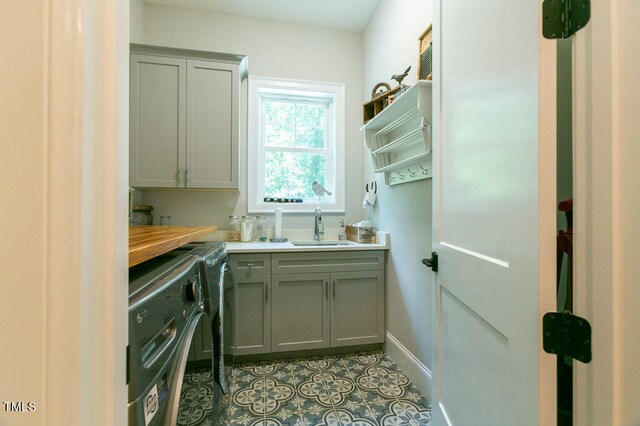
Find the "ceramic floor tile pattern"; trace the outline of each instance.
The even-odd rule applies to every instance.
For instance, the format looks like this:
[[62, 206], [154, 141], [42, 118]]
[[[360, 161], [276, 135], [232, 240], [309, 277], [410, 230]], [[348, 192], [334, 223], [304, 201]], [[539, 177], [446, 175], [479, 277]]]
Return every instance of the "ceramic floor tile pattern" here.
[[[231, 371], [230, 399], [225, 401], [227, 418], [220, 425], [250, 426], [425, 426], [430, 419], [430, 406], [408, 379], [384, 353], [380, 352], [361, 353], [238, 364]], [[211, 394], [210, 387], [211, 373], [203, 370], [190, 372], [185, 377], [179, 421], [180, 426], [210, 426]]]

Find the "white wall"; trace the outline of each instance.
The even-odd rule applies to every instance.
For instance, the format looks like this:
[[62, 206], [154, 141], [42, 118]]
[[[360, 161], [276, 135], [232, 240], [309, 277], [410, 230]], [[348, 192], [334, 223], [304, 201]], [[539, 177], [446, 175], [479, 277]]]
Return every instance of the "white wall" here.
[[[407, 350], [429, 369], [430, 364], [431, 272], [420, 263], [422, 258], [430, 257], [431, 247], [431, 179], [391, 187], [385, 185], [383, 177], [373, 173], [369, 155], [364, 153], [365, 181], [378, 180], [378, 202], [369, 214], [377, 229], [390, 231], [391, 247], [388, 264], [387, 287], [387, 329]], [[390, 76], [403, 71], [411, 64], [412, 68], [404, 83], [411, 85], [416, 82], [418, 47], [418, 38], [432, 21], [431, 1], [417, 0], [381, 0], [363, 35], [364, 67], [363, 101], [368, 100], [373, 86], [380, 81], [390, 82]], [[419, 377], [412, 377], [415, 382]]]
[[130, 0], [130, 41], [134, 43], [143, 43], [143, 25], [144, 9], [145, 5], [143, 0]]
[[[345, 83], [346, 90], [346, 215], [326, 215], [326, 227], [337, 228], [339, 219], [345, 218], [347, 222], [363, 218], [364, 212], [361, 205], [363, 191], [362, 152], [363, 143], [359, 129], [362, 124], [362, 43], [361, 34], [257, 19], [149, 4], [144, 5], [144, 43], [148, 44], [241, 54], [247, 54], [250, 75]], [[158, 221], [160, 215], [171, 215], [173, 224], [226, 226], [228, 216], [232, 214], [246, 214], [246, 158], [247, 147], [246, 132], [246, 81], [243, 93], [244, 106], [242, 115], [241, 146], [241, 191], [144, 191], [143, 202], [154, 206], [154, 221]], [[312, 229], [312, 215], [287, 215], [285, 210], [283, 228]], [[273, 214], [267, 218], [272, 227]]]

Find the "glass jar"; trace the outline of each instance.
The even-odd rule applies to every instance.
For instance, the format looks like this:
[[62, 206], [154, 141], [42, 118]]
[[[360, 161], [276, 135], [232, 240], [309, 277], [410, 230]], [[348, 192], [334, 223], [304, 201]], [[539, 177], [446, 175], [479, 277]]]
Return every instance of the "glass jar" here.
[[227, 241], [230, 242], [239, 242], [241, 238], [241, 222], [239, 216], [229, 216], [228, 228]]
[[240, 231], [241, 235], [241, 242], [248, 242], [252, 241], [253, 233], [253, 222], [251, 216], [243, 216], [242, 218]]
[[254, 238], [256, 241], [265, 242], [267, 241], [267, 229], [266, 216], [256, 216], [254, 224]]

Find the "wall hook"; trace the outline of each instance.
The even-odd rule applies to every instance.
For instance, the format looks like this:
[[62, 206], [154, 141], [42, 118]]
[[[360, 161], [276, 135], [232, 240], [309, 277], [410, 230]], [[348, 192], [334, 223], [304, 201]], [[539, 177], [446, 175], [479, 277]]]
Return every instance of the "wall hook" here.
[[399, 177], [400, 180], [404, 180], [405, 176], [398, 171], [396, 172]]
[[428, 173], [428, 169], [426, 169], [421, 165], [419, 166], [422, 171], [422, 174], [426, 175]]
[[415, 177], [416, 173], [417, 172], [412, 171], [409, 167], [408, 170], [410, 177], [413, 177], [411, 178]]

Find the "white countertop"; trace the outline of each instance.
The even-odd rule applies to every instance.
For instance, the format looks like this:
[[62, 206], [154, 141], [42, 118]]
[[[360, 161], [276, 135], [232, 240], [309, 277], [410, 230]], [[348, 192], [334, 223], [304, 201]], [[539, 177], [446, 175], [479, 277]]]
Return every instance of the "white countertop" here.
[[[388, 233], [384, 232], [376, 232], [377, 242], [370, 244], [364, 244], [354, 243], [349, 241], [350, 245], [334, 246], [296, 246], [289, 242], [280, 243], [262, 242], [226, 242], [227, 253], [250, 253], [285, 252], [314, 252], [337, 251], [385, 250], [389, 249], [389, 242]], [[303, 241], [307, 243], [312, 241]]]

